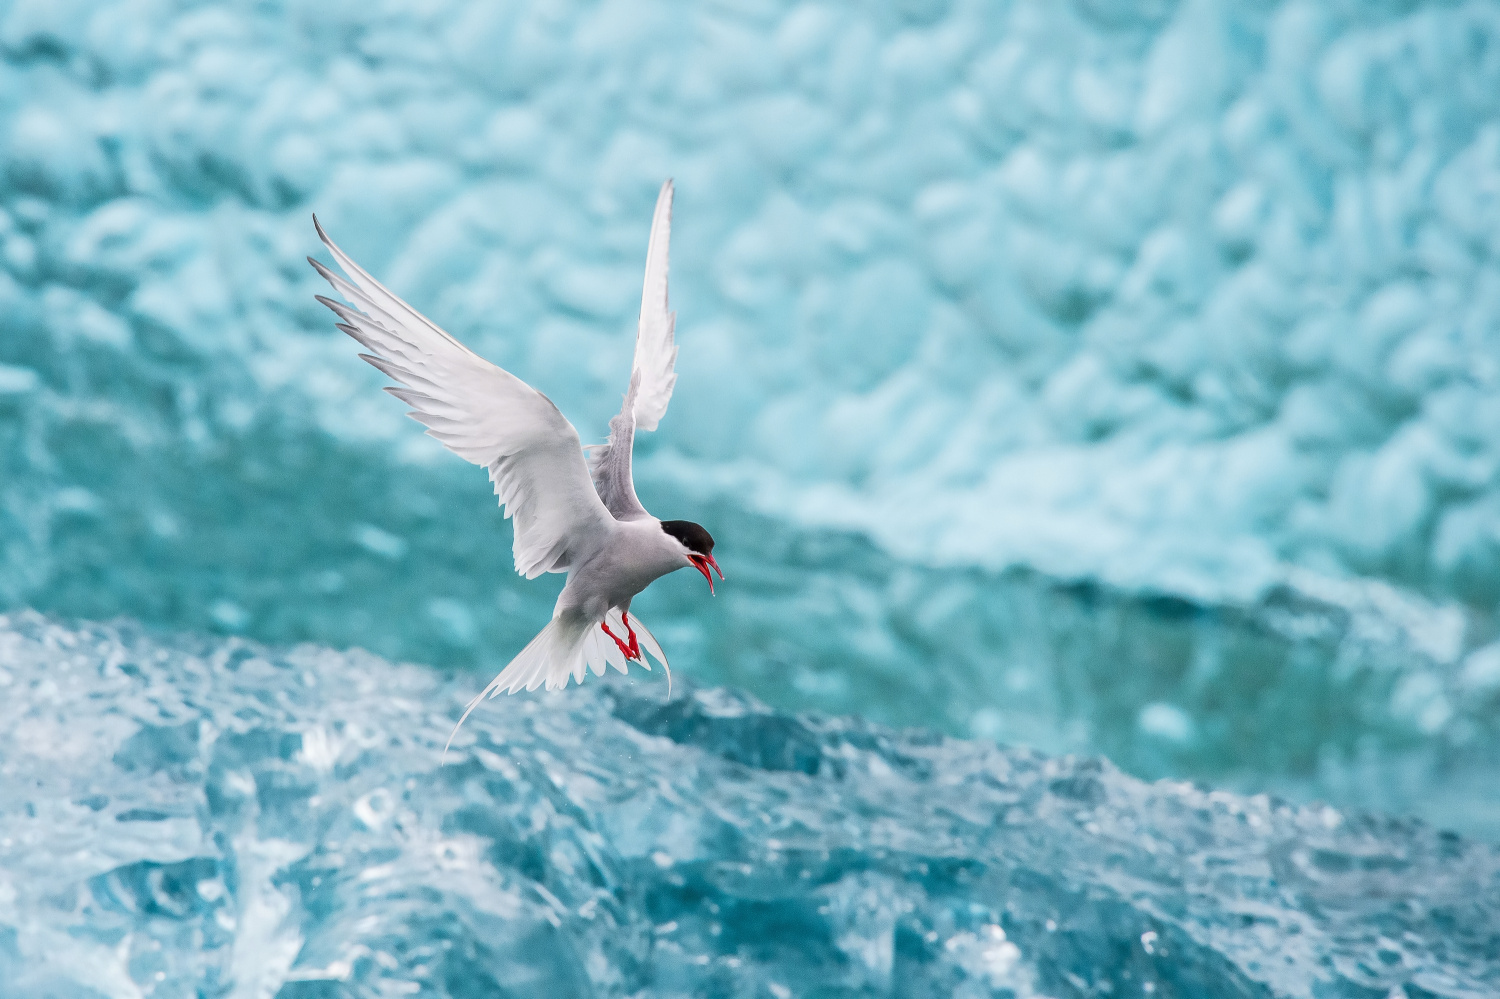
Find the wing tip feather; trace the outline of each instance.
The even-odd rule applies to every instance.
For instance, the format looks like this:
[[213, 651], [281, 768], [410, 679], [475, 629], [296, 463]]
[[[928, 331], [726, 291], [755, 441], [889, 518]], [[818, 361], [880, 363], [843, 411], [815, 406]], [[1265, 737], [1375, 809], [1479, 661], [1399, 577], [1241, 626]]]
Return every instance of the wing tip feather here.
[[350, 321], [352, 317], [362, 315], [357, 311], [346, 304], [321, 294], [314, 295], [315, 300], [329, 309], [341, 318]]

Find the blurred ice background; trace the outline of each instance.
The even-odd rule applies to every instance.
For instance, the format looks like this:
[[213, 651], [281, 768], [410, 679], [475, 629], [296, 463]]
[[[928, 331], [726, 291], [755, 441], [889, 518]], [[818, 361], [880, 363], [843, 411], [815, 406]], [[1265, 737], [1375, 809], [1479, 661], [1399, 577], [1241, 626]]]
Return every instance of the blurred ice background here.
[[354, 257], [449, 330], [551, 395], [588, 441], [600, 439], [624, 388], [652, 197], [664, 176], [678, 179], [673, 269], [682, 379], [661, 431], [639, 441], [638, 482], [651, 510], [708, 525], [730, 580], [713, 602], [686, 573], [660, 583], [636, 605], [686, 675], [745, 688], [778, 706], [829, 710], [1062, 751], [1102, 752], [1129, 771], [1406, 812], [1493, 839], [1500, 831], [1500, 134], [1500, 9], [1493, 2], [1141, 0], [908, 0], [875, 6], [757, 0], [538, 2], [0, 0], [0, 606], [372, 651], [487, 677], [543, 624], [561, 578], [526, 585], [510, 569], [509, 535], [484, 476], [422, 436], [314, 301], [312, 210]]

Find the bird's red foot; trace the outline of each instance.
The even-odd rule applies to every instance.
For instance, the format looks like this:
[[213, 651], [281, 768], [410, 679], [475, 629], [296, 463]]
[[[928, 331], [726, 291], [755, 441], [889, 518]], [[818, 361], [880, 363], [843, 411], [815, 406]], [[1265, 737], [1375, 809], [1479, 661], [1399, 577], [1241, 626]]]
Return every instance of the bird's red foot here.
[[600, 627], [615, 643], [627, 661], [633, 659], [639, 659], [638, 646], [633, 653], [632, 648], [634, 644], [634, 636], [632, 632], [632, 646], [627, 646], [619, 637], [614, 634], [605, 622], [601, 622]]
[[628, 613], [622, 612], [622, 619], [627, 629], [629, 640], [629, 653], [631, 657], [637, 660], [641, 660], [641, 653], [637, 637], [629, 621]]

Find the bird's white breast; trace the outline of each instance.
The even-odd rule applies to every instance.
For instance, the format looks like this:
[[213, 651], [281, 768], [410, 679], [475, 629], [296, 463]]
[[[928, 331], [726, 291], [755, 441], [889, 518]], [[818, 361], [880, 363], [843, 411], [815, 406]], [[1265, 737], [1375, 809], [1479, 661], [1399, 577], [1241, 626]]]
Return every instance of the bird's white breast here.
[[614, 522], [605, 541], [596, 553], [570, 570], [567, 584], [559, 599], [558, 609], [581, 608], [590, 616], [601, 616], [609, 607], [624, 606], [637, 594], [663, 575], [688, 565], [680, 543], [665, 533], [656, 518], [643, 518], [638, 520]]

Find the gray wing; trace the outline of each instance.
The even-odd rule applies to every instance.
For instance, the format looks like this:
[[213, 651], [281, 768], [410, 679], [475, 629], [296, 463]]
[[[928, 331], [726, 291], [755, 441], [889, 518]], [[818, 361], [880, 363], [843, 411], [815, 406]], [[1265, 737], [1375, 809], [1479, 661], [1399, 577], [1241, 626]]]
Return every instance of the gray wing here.
[[400, 384], [384, 389], [412, 407], [409, 415], [428, 427], [427, 433], [459, 456], [487, 468], [506, 517], [514, 519], [514, 558], [517, 571], [528, 577], [567, 569], [573, 557], [608, 531], [609, 515], [592, 486], [576, 430], [548, 398], [512, 374], [479, 357], [375, 280], [332, 242], [314, 218], [318, 234], [352, 282], [344, 280], [310, 257], [308, 262], [354, 307], [318, 296], [341, 320], [337, 327], [369, 350], [359, 356]]
[[648, 248], [642, 302], [630, 382], [620, 413], [611, 420], [608, 443], [591, 449], [591, 473], [599, 498], [617, 520], [634, 520], [650, 516], [637, 499], [633, 484], [632, 469], [633, 440], [636, 429], [654, 431], [667, 408], [676, 380], [675, 315], [668, 306], [668, 269], [673, 182], [669, 179], [662, 185], [655, 208]]

